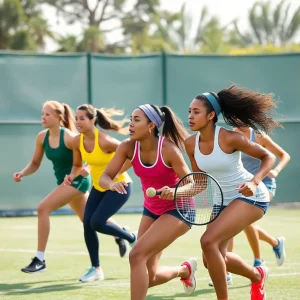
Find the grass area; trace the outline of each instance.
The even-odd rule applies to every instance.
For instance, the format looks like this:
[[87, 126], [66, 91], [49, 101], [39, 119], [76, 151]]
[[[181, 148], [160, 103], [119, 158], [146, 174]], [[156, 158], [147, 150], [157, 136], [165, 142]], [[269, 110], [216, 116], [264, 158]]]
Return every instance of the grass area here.
[[[78, 278], [86, 272], [90, 265], [84, 242], [82, 225], [75, 216], [52, 216], [51, 221], [51, 232], [46, 256], [47, 272], [30, 275], [21, 272], [20, 269], [29, 263], [34, 254], [36, 243], [37, 217], [19, 218], [0, 218], [0, 300], [19, 300], [32, 299], [36, 300], [63, 299], [78, 299], [82, 300], [95, 298], [99, 300], [118, 299], [130, 299], [128, 258], [119, 258], [117, 246], [111, 237], [100, 235], [100, 261], [105, 273], [106, 280], [84, 284], [78, 282]], [[294, 300], [299, 299], [300, 277], [300, 254], [299, 231], [300, 210], [276, 209], [270, 209], [268, 213], [258, 224], [275, 236], [286, 236], [287, 259], [283, 266], [277, 268], [271, 247], [265, 243], [261, 243], [264, 259], [272, 271], [266, 287], [269, 300]], [[209, 274], [201, 262], [201, 250], [199, 244], [199, 239], [204, 229], [203, 227], [194, 227], [191, 231], [176, 241], [165, 251], [161, 260], [161, 264], [176, 266], [189, 257], [196, 257], [200, 258], [197, 274], [197, 288], [195, 293], [188, 298], [205, 300], [216, 299], [213, 288], [208, 287]], [[178, 279], [149, 290], [147, 299], [152, 300], [164, 299], [166, 300], [187, 298]], [[249, 292], [249, 280], [234, 275], [234, 283], [229, 289], [230, 299], [239, 300], [250, 299]], [[252, 264], [252, 254], [244, 234], [242, 233], [235, 238], [235, 252]], [[137, 229], [141, 215], [116, 215], [115, 219], [121, 224], [129, 225], [132, 230]]]

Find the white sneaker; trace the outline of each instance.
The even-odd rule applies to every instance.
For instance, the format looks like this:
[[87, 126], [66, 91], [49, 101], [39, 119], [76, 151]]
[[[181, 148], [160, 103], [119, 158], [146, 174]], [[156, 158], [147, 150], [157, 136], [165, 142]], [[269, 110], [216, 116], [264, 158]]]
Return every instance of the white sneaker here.
[[274, 246], [273, 249], [276, 259], [278, 267], [279, 266], [281, 266], [284, 262], [286, 257], [285, 248], [285, 238], [283, 237], [279, 237], [277, 238], [278, 242], [278, 244], [275, 248]]
[[81, 277], [80, 276], [79, 281], [84, 282], [90, 282], [98, 280], [104, 280], [104, 274], [102, 268], [98, 269], [94, 267], [91, 267], [88, 272]]
[[[227, 285], [232, 285], [233, 284], [232, 275], [229, 273], [228, 272], [226, 277], [227, 283]], [[208, 285], [212, 287], [215, 285], [213, 283], [211, 279]]]
[[181, 266], [185, 265], [187, 266], [190, 272], [190, 275], [185, 279], [179, 279], [182, 281], [185, 293], [189, 295], [192, 295], [194, 292], [195, 291], [197, 282], [196, 283], [195, 273], [197, 269], [197, 261], [195, 258], [191, 258], [181, 264], [183, 265]]

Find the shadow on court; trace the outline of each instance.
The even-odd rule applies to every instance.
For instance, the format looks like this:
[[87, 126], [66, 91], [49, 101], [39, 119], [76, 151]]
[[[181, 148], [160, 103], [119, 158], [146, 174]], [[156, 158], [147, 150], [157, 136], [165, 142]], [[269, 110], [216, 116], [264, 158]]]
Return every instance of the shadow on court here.
[[[178, 294], [168, 295], [169, 296], [161, 295], [150, 295], [145, 298], [148, 300], [172, 300], [176, 298], [177, 297], [187, 297], [187, 294], [183, 293], [176, 293]], [[212, 288], [208, 288], [206, 289], [201, 289], [197, 290], [193, 293], [194, 294], [188, 297], [190, 298], [194, 298], [201, 295], [208, 294], [215, 294], [215, 290]], [[230, 290], [239, 289], [247, 287], [249, 287], [249, 292], [250, 290], [250, 286], [248, 285], [239, 285], [241, 286], [230, 287]]]
[[[93, 288], [95, 286], [90, 283], [82, 283], [73, 279], [56, 280], [36, 281], [33, 282], [17, 283], [12, 284], [0, 283], [0, 300], [1, 298], [1, 294], [6, 295], [29, 294], [38, 294], [49, 293], [59, 291], [66, 291], [77, 290], [81, 289], [85, 287], [89, 287]], [[105, 278], [105, 281], [113, 281], [117, 278], [109, 277], [111, 278]], [[97, 287], [101, 287], [101, 282], [97, 281]], [[49, 284], [42, 286], [36, 287], [37, 284]], [[55, 282], [59, 282], [62, 284], [55, 284]]]

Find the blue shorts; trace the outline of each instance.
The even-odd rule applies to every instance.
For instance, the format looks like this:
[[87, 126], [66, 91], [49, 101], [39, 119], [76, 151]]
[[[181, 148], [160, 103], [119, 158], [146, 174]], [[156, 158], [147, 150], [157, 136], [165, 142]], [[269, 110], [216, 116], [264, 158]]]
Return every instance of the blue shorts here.
[[[161, 215], [166, 214], [167, 214], [171, 215], [180, 220], [191, 228], [192, 226], [192, 224], [191, 224], [182, 218], [182, 217], [178, 212], [176, 209], [165, 212]], [[151, 218], [155, 220], [157, 220], [160, 216], [153, 213], [151, 211], [144, 207], [143, 212], [143, 216], [146, 216]], [[195, 216], [195, 211], [192, 211], [191, 209], [191, 215], [193, 215], [194, 216], [189, 216], [190, 220], [191, 219], [192, 221]]]
[[270, 193], [272, 193], [273, 197], [275, 196], [276, 190], [276, 183], [273, 183], [269, 182], [271, 183], [267, 182], [269, 183], [264, 183]]
[[[244, 198], [238, 198], [233, 200], [240, 200], [245, 202], [249, 204], [257, 207], [263, 210], [264, 214], [265, 214], [269, 206], [269, 203], [271, 202], [262, 202], [254, 201], [250, 199]], [[221, 213], [227, 206], [223, 205], [221, 208], [221, 210], [218, 205], [214, 205], [214, 209], [219, 209]]]

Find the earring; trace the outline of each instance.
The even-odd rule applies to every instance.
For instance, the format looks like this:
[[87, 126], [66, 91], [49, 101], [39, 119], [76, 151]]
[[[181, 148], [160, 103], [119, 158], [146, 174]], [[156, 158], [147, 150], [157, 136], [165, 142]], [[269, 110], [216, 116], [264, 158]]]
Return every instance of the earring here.
[[151, 135], [151, 128], [149, 128], [149, 135]]

